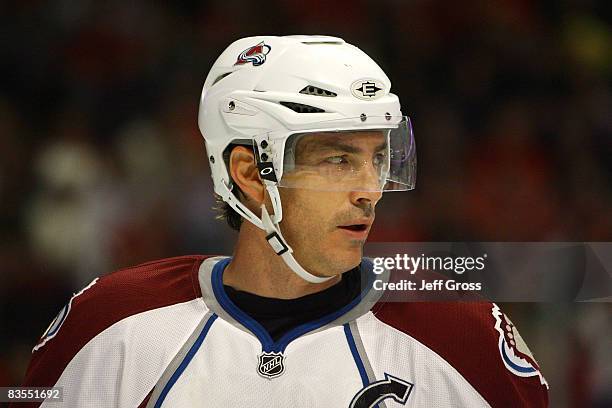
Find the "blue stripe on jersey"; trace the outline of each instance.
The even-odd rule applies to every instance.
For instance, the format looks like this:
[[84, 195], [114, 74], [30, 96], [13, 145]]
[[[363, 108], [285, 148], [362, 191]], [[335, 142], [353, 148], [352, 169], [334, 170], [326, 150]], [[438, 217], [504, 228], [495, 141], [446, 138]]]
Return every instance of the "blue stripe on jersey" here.
[[364, 387], [369, 384], [369, 380], [362, 360], [357, 349], [352, 332], [348, 323], [343, 325], [347, 341], [362, 380], [363, 385]]
[[213, 313], [204, 326], [201, 332], [181, 363], [166, 384], [154, 406], [156, 408], [160, 408], [170, 390], [184, 371], [202, 344], [212, 325], [218, 316]]
[[[289, 343], [302, 335], [319, 328], [335, 320], [355, 307], [364, 298], [371, 287], [374, 276], [371, 273], [367, 276], [370, 281], [361, 294], [348, 304], [336, 311], [313, 321], [300, 325], [286, 332], [276, 343], [262, 325], [236, 306], [230, 299], [224, 291], [222, 278], [224, 269], [231, 260], [231, 258], [227, 258], [220, 261], [213, 267], [212, 276], [211, 276], [213, 292], [219, 303], [230, 315], [253, 333], [260, 341], [264, 352], [283, 352]], [[371, 270], [371, 262], [364, 258], [362, 261], [366, 269]]]
[[506, 352], [506, 349], [502, 343], [500, 347], [504, 361], [509, 365], [515, 370], [521, 373], [533, 373], [538, 370], [533, 367], [523, 367], [516, 364], [510, 359]]
[[231, 258], [226, 258], [216, 263], [213, 269], [211, 277], [213, 292], [219, 303], [230, 315], [253, 333], [258, 338], [262, 345], [264, 351], [272, 351], [274, 342], [273, 340], [265, 328], [258, 322], [236, 306], [230, 299], [225, 292], [223, 288], [223, 282], [222, 277], [224, 269], [231, 260]]
[[351, 302], [335, 312], [323, 317], [296, 327], [290, 330], [279, 339], [277, 346], [279, 351], [284, 351], [284, 350], [290, 342], [306, 333], [317, 329], [335, 320], [349, 311], [359, 304], [368, 291], [368, 289], [366, 289]]

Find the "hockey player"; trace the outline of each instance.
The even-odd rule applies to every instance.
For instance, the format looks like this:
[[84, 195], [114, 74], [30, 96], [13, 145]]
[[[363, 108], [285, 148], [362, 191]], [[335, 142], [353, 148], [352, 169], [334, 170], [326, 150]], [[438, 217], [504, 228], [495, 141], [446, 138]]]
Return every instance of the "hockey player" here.
[[240, 231], [233, 257], [188, 256], [157, 261], [119, 271], [96, 280], [72, 298], [36, 345], [24, 385], [63, 387], [63, 406], [80, 407], [538, 407], [548, 406], [547, 386], [534, 360], [509, 319], [493, 303], [381, 303], [381, 293], [370, 288], [371, 264], [362, 257], [362, 248], [374, 219], [374, 210], [384, 191], [414, 189], [416, 166], [415, 147], [409, 118], [402, 116], [398, 97], [390, 92], [391, 82], [377, 64], [362, 51], [338, 38], [322, 36], [259, 37], [243, 38], [230, 45], [215, 62], [205, 82], [198, 116], [217, 194], [225, 205], [224, 212], [230, 225]]

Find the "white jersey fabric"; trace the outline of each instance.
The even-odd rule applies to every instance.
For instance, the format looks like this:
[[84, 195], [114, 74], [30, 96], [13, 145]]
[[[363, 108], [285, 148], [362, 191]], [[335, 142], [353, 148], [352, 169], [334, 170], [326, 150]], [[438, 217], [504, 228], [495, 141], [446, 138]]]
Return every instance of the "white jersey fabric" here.
[[[380, 303], [380, 292], [368, 291], [335, 313], [294, 328], [275, 342], [262, 326], [233, 304], [223, 289], [222, 274], [231, 258], [191, 256], [152, 262], [105, 276], [74, 296], [43, 336], [35, 348], [24, 386], [63, 386], [63, 407], [374, 407], [543, 407], [548, 405], [547, 386], [533, 358], [518, 347], [518, 332], [493, 303]], [[41, 406], [55, 407], [58, 403], [44, 402]], [[368, 268], [369, 263], [364, 261], [361, 268]]]

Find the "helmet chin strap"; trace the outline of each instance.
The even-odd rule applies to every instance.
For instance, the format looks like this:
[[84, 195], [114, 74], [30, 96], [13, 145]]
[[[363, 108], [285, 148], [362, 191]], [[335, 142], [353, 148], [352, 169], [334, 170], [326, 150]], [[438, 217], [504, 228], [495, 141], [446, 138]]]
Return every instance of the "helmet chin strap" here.
[[281, 257], [291, 270], [303, 279], [311, 283], [321, 283], [327, 281], [333, 277], [319, 277], [310, 273], [303, 268], [292, 255], [292, 250], [282, 235], [278, 224], [282, 218], [282, 209], [277, 187], [274, 182], [264, 181], [267, 189], [270, 195], [274, 212], [274, 216], [275, 222], [273, 222], [264, 204], [261, 207], [261, 219], [263, 227], [267, 234], [266, 239], [274, 251]]

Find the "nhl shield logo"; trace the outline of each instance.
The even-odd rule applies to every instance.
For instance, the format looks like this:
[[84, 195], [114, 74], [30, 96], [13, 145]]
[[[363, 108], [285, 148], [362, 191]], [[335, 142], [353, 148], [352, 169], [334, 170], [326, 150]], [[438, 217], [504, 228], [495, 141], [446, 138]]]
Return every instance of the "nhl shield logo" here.
[[280, 353], [269, 352], [265, 352], [260, 355], [259, 356], [258, 373], [262, 376], [266, 378], [271, 379], [280, 376], [284, 371], [284, 356]]

